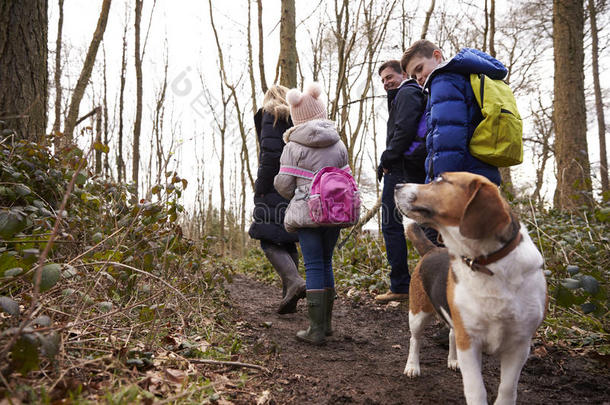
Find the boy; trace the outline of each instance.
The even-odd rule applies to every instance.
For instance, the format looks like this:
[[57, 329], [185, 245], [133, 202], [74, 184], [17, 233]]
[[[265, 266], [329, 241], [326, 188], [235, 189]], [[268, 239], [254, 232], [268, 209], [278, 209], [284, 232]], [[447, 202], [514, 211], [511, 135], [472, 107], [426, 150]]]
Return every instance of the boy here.
[[412, 44], [405, 52], [401, 60], [401, 67], [408, 75], [430, 92], [425, 113], [427, 124], [427, 156], [425, 164], [427, 183], [446, 171], [465, 171], [485, 176], [499, 186], [501, 178], [498, 168], [483, 162], [471, 155], [469, 151], [469, 143], [475, 129], [483, 118], [471, 86], [469, 77], [471, 73], [484, 74], [493, 79], [502, 79], [507, 75], [507, 70], [502, 63], [484, 52], [469, 48], [464, 48], [452, 59], [445, 61], [441, 51], [435, 44], [426, 40], [419, 40]]
[[391, 267], [390, 278], [390, 291], [376, 296], [375, 301], [380, 302], [399, 301], [408, 300], [410, 277], [407, 262], [407, 248], [401, 215], [395, 207], [394, 192], [396, 184], [408, 182], [413, 183], [423, 183], [425, 179], [424, 161], [426, 156], [425, 147], [425, 125], [420, 125], [425, 106], [425, 97], [420, 86], [412, 79], [408, 79], [397, 60], [390, 60], [381, 65], [378, 72], [388, 96], [388, 107], [389, 113], [387, 126], [386, 149], [381, 156], [378, 171], [378, 180], [384, 179], [382, 197], [382, 228], [388, 261]]

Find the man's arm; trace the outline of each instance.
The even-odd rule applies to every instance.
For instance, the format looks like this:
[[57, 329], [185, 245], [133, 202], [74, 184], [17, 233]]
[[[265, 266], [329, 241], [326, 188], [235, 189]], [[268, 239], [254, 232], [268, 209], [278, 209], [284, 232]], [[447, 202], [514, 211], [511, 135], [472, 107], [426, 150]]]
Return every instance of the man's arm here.
[[408, 86], [401, 89], [396, 96], [394, 107], [394, 115], [395, 119], [393, 136], [382, 155], [380, 161], [383, 168], [390, 168], [392, 163], [402, 158], [405, 152], [410, 146], [416, 136], [418, 125], [425, 108], [424, 101], [424, 96], [422, 91], [412, 86]]

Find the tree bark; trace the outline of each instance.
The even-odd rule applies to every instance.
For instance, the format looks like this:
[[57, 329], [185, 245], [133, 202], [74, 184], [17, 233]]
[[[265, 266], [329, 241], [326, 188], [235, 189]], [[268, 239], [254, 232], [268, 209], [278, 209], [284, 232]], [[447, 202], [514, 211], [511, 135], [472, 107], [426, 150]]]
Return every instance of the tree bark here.
[[[109, 127], [108, 129], [109, 119], [108, 106], [107, 89], [108, 85], [107, 78], [107, 62], [105, 48], [104, 46], [103, 51], [104, 60], [103, 69], [103, 122], [104, 120], [103, 129], [103, 144], [108, 146], [109, 142]], [[111, 177], [109, 161], [109, 153], [105, 153], [103, 159], [103, 170], [105, 179]]]
[[62, 39], [64, 12], [64, 0], [58, 0], [59, 13], [56, 43], [55, 66], [54, 78], [55, 82], [55, 91], [56, 89], [54, 111], [55, 115], [53, 127], [53, 133], [57, 136], [60, 131], [61, 121], [61, 100], [62, 96], [61, 77], [61, 70], [62, 72], [61, 63]]
[[142, 99], [143, 95], [142, 76], [142, 63], [140, 47], [140, 31], [143, 0], [135, 0], [135, 21], [134, 25], [135, 33], [135, 44], [134, 48], [136, 79], [136, 114], [134, 124], [133, 146], [132, 153], [132, 180], [135, 184], [136, 193], [138, 193], [138, 185], [140, 154], [140, 141], [142, 114]]
[[597, 12], [594, 0], [588, 0], [588, 6], [590, 18], [592, 42], [592, 68], [595, 99], [598, 129], [598, 134], [600, 149], [600, 176], [603, 193], [609, 191], [608, 165], [607, 161], [606, 136], [606, 130], [603, 99], [600, 82], [599, 67], [599, 43], [597, 21]]
[[427, 35], [429, 26], [429, 23], [435, 7], [435, 0], [431, 0], [430, 6], [426, 13], [426, 14], [422, 30], [421, 39], [425, 39]]
[[295, 6], [295, 0], [281, 0], [280, 42], [280, 54], [279, 58], [280, 72], [280, 84], [289, 88], [295, 88], [297, 85], [297, 61], [296, 32], [295, 19], [296, 15]]
[[258, 30], [259, 52], [259, 66], [262, 92], [265, 93], [267, 92], [268, 88], [266, 81], [264, 65], [263, 42], [263, 34], [262, 15], [263, 11], [262, 6], [262, 0], [257, 0], [258, 14]]
[[117, 180], [125, 182], [126, 180], [126, 169], [123, 157], [123, 139], [124, 119], [123, 115], [124, 107], [124, 96], [126, 81], [127, 55], [126, 53], [127, 49], [127, 41], [128, 17], [126, 14], [126, 18], [122, 40], [122, 48], [121, 71], [120, 81], [119, 100], [119, 117], [118, 140], [117, 163]]
[[591, 205], [591, 182], [586, 133], [586, 115], [584, 89], [584, 54], [583, 45], [584, 13], [582, 0], [553, 0], [553, 33], [554, 55], [554, 106], [553, 117], [556, 134], [555, 146], [557, 169], [557, 184], [554, 201], [556, 208], [564, 210], [573, 210], [582, 205]]
[[[247, 36], [248, 62], [248, 71], [250, 80], [250, 84], [252, 103], [252, 113], [255, 114], [258, 109], [257, 105], [256, 88], [256, 83], [254, 75], [252, 40], [251, 35], [251, 0], [246, 0], [248, 3], [248, 13]], [[258, 148], [258, 142], [257, 144], [257, 150]], [[262, 54], [262, 52], [259, 53]]]
[[489, 51], [491, 56], [496, 57], [495, 42], [495, 0], [490, 0], [490, 8], [489, 12], [490, 14], [489, 25], [490, 23], [489, 30]]
[[0, 120], [5, 122], [5, 127], [15, 130], [17, 138], [35, 141], [42, 140], [46, 132], [47, 108], [47, 54], [48, 50], [47, 39], [48, 26], [47, 5], [47, 0], [31, 0], [27, 1], [11, 0], [2, 0], [0, 4]]
[[64, 127], [64, 133], [61, 144], [65, 145], [72, 142], [73, 138], [73, 132], [78, 118], [80, 103], [84, 95], [85, 90], [88, 84], [95, 61], [98, 49], [106, 28], [109, 12], [111, 4], [111, 0], [104, 0], [102, 6], [101, 12], [98, 20], [96, 29], [89, 47], [81, 73], [74, 90], [71, 101], [67, 118]]

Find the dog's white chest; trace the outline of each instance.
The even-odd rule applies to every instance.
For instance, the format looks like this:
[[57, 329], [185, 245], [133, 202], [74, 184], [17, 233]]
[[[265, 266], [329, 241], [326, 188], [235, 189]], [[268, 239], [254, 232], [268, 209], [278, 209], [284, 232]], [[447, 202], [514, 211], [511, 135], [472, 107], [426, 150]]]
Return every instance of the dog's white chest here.
[[480, 341], [484, 351], [490, 354], [495, 354], [515, 341], [522, 340], [524, 336], [531, 336], [541, 320], [544, 312], [544, 297], [545, 281], [541, 271], [529, 274], [525, 279], [522, 274], [517, 274], [518, 282], [512, 282], [500, 274], [489, 276], [485, 274], [475, 273], [467, 266], [460, 262], [453, 262], [454, 268], [458, 281], [455, 287], [454, 303], [463, 320], [465, 329], [470, 336]]

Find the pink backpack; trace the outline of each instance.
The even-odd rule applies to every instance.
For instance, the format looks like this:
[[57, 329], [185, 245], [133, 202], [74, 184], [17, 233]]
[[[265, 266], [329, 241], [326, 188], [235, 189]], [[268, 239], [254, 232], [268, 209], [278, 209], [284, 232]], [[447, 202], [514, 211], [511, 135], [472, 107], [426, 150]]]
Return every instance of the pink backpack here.
[[311, 179], [310, 191], [306, 198], [309, 209], [309, 214], [314, 223], [327, 226], [331, 225], [345, 227], [356, 224], [359, 218], [360, 210], [360, 198], [358, 189], [355, 181], [351, 174], [351, 170], [348, 165], [343, 168], [331, 167], [325, 167], [315, 172], [295, 167], [283, 166], [279, 171], [299, 177]]

